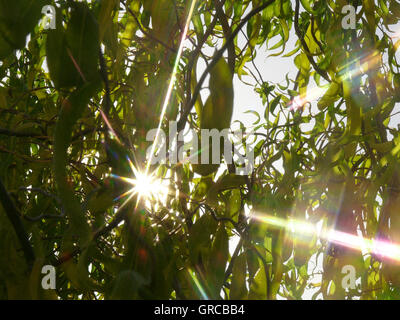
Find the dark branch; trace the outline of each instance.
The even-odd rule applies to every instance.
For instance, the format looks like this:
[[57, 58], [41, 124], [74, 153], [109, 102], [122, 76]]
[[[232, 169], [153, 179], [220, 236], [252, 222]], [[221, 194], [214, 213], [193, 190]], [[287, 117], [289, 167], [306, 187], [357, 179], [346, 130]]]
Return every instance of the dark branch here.
[[20, 216], [21, 216], [18, 210], [15, 206], [11, 198], [0, 179], [0, 202], [2, 205], [7, 216], [13, 227], [18, 239], [20, 243], [27, 263], [29, 267], [33, 266], [35, 259], [34, 251], [29, 241], [28, 236], [21, 221]]
[[274, 0], [270, 0], [259, 7], [255, 8], [250, 13], [245, 16], [220, 50], [216, 52], [213, 59], [204, 72], [199, 80], [192, 97], [188, 104], [186, 105], [182, 115], [177, 126], [179, 132], [184, 129], [187, 118], [191, 111], [197, 99], [203, 84], [207, 76], [212, 69], [223, 55], [225, 51], [231, 44], [234, 40], [240, 31], [251, 18], [263, 10], [270, 5], [276, 1]]
[[149, 38], [160, 44], [169, 50], [175, 53], [178, 51], [167, 44], [161, 40], [152, 35], [151, 33], [146, 31], [143, 27], [133, 11], [132, 11], [128, 5], [127, 5], [122, 1], [121, 1], [124, 5], [126, 9], [132, 16], [135, 20], [141, 32]]
[[328, 75], [325, 71], [320, 68], [314, 60], [311, 54], [308, 46], [300, 30], [299, 25], [299, 18], [300, 0], [296, 0], [295, 15], [295, 20], [294, 25], [296, 34], [299, 39], [308, 59], [310, 63], [313, 67], [315, 71], [323, 77], [326, 81], [331, 82], [331, 81]]
[[0, 134], [3, 135], [11, 136], [16, 137], [21, 137], [40, 138], [45, 139], [49, 137], [47, 137], [42, 134], [40, 134], [32, 132], [19, 132], [11, 130], [6, 129], [4, 128], [0, 128]]
[[[230, 27], [226, 16], [223, 10], [223, 3], [218, 0], [214, 0], [215, 5], [216, 9], [216, 14], [221, 24], [223, 30], [224, 36], [227, 40], [230, 37], [232, 32]], [[229, 43], [228, 50], [228, 64], [229, 64], [232, 75], [234, 74], [235, 66], [235, 46], [233, 41]]]

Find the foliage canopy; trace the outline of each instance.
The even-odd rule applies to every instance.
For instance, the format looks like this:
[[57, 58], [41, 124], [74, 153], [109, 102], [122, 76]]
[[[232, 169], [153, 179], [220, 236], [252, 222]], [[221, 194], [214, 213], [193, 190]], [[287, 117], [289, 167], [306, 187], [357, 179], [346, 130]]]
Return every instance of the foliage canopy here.
[[[113, 176], [133, 178], [130, 162], [141, 172], [145, 170], [148, 130], [157, 128], [191, 3], [183, 0], [150, 0], [52, 1], [56, 9], [56, 30], [46, 30], [39, 22], [46, 0], [0, 0], [0, 218], [0, 298], [123, 299], [274, 299], [278, 297], [300, 300], [314, 279], [313, 262], [322, 259], [320, 283], [314, 284], [313, 298], [336, 299], [400, 299], [400, 253], [380, 255], [353, 249], [310, 232], [295, 232], [294, 221], [363, 237], [400, 244], [400, 130], [390, 125], [400, 98], [400, 75], [396, 52], [400, 42], [394, 38], [390, 27], [400, 19], [399, 1], [291, 0], [196, 0], [184, 50], [177, 66], [176, 81], [161, 127], [168, 133], [168, 122], [178, 120], [178, 129], [223, 126], [231, 122], [233, 100], [232, 75], [244, 81], [248, 76], [255, 79], [254, 88], [265, 106], [265, 112], [252, 127], [255, 133], [255, 168], [248, 176], [235, 176], [232, 166], [203, 167], [203, 176], [195, 175], [191, 164], [151, 166], [149, 170], [168, 186], [169, 192], [163, 200], [154, 194], [132, 195], [129, 202], [119, 197], [133, 187]], [[295, 78], [286, 77], [286, 84], [269, 82], [268, 75], [256, 74], [255, 56], [267, 46], [267, 54], [293, 60], [298, 71]], [[40, 286], [42, 266], [48, 263], [57, 267], [57, 290], [44, 292]], [[345, 290], [341, 285], [344, 265], [354, 265], [361, 282], [356, 289]], [[357, 8], [357, 29], [344, 30], [342, 26], [342, 7], [350, 3]], [[209, 100], [202, 102], [200, 93], [210, 72]], [[289, 53], [284, 52], [290, 37], [296, 37], [296, 49]], [[320, 87], [324, 93], [314, 101], [307, 100]], [[207, 66], [198, 76], [200, 61]], [[318, 107], [315, 112], [306, 111], [314, 103]], [[303, 126], [312, 124], [311, 130], [302, 130]]]

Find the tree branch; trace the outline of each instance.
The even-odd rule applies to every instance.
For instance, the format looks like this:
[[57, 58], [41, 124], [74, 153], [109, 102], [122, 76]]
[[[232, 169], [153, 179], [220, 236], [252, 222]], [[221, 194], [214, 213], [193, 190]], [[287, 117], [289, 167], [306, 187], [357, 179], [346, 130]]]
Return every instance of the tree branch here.
[[124, 4], [126, 10], [130, 13], [135, 20], [141, 32], [149, 38], [156, 42], [160, 44], [169, 50], [175, 53], [178, 51], [161, 40], [152, 35], [151, 33], [146, 31], [143, 27], [133, 11], [132, 11], [128, 5], [126, 5], [124, 1], [120, 1]]
[[[216, 9], [216, 14], [221, 24], [223, 30], [224, 36], [228, 40], [232, 33], [231, 27], [230, 27], [226, 16], [222, 8], [223, 8], [223, 3], [218, 0], [214, 0], [214, 2]], [[228, 64], [229, 64], [232, 75], [234, 74], [235, 66], [235, 46], [233, 40], [229, 45], [227, 49], [228, 49]]]
[[20, 214], [18, 210], [15, 206], [11, 198], [0, 179], [0, 202], [2, 205], [7, 216], [13, 227], [18, 239], [20, 243], [27, 263], [29, 267], [33, 266], [35, 259], [34, 251], [29, 241], [28, 236], [20, 219]]
[[197, 99], [200, 92], [202, 86], [207, 76], [212, 69], [223, 55], [226, 49], [229, 47], [245, 24], [254, 16], [263, 10], [270, 5], [275, 2], [275, 0], [271, 0], [258, 7], [254, 9], [249, 13], [245, 16], [219, 51], [217, 51], [214, 57], [202, 75], [196, 87], [192, 97], [190, 101], [186, 104], [182, 115], [178, 122], [177, 128], [179, 132], [184, 129], [187, 119]]
[[323, 77], [326, 81], [331, 82], [331, 81], [328, 75], [325, 71], [320, 68], [314, 60], [311, 54], [308, 46], [300, 30], [299, 25], [299, 18], [300, 0], [296, 0], [295, 15], [294, 27], [295, 29], [296, 34], [300, 41], [302, 46], [304, 49], [307, 57], [310, 63], [313, 67], [315, 71]]
[[47, 137], [42, 134], [40, 134], [32, 132], [19, 132], [11, 130], [6, 129], [4, 128], [0, 128], [0, 135], [4, 135], [18, 137], [24, 137], [37, 138], [41, 138], [44, 140], [49, 137]]

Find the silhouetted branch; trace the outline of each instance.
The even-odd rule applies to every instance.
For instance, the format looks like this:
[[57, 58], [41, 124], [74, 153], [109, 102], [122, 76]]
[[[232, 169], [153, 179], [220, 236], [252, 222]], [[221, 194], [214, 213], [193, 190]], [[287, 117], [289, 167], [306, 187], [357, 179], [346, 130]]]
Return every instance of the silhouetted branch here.
[[184, 129], [187, 119], [197, 99], [203, 84], [207, 76], [223, 55], [225, 51], [231, 44], [234, 40], [240, 31], [251, 18], [263, 10], [267, 7], [275, 2], [275, 0], [271, 0], [254, 9], [241, 20], [237, 27], [232, 33], [220, 50], [217, 51], [212, 60], [202, 75], [198, 82], [192, 97], [190, 101], [185, 106], [181, 117], [178, 122], [177, 126], [178, 132]]
[[33, 249], [31, 245], [27, 234], [20, 218], [21, 216], [13, 201], [4, 186], [0, 178], [0, 202], [2, 205], [7, 216], [13, 227], [17, 237], [20, 243], [27, 263], [29, 267], [32, 267], [35, 260], [35, 257]]
[[311, 54], [308, 46], [305, 40], [304, 41], [304, 37], [301, 33], [299, 26], [299, 18], [300, 0], [296, 0], [295, 15], [294, 27], [295, 29], [296, 34], [300, 41], [302, 46], [306, 52], [305, 52], [308, 59], [310, 63], [318, 74], [320, 74], [326, 81], [331, 82], [331, 81], [328, 75], [325, 71], [320, 68], [314, 60]]

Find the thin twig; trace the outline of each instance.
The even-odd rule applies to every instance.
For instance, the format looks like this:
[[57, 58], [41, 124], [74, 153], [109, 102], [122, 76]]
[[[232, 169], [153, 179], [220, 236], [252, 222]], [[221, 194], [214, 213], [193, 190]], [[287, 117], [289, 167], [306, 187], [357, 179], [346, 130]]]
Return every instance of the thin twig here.
[[191, 100], [186, 104], [181, 117], [178, 122], [177, 128], [179, 132], [184, 128], [188, 117], [197, 99], [203, 84], [207, 76], [220, 59], [227, 48], [229, 47], [245, 24], [254, 16], [263, 10], [270, 5], [275, 2], [275, 0], [271, 0], [258, 7], [254, 9], [250, 13], [245, 16], [220, 50], [216, 52], [213, 59], [204, 72], [198, 82], [194, 92]]
[[300, 0], [296, 0], [295, 14], [295, 18], [294, 25], [296, 34], [300, 41], [305, 51], [307, 57], [309, 61], [314, 68], [315, 71], [323, 77], [326, 81], [331, 82], [331, 81], [328, 75], [325, 71], [320, 68], [314, 60], [311, 54], [308, 46], [300, 30], [299, 25], [299, 18]]
[[135, 20], [141, 32], [149, 38], [160, 44], [169, 50], [175, 53], [178, 51], [167, 44], [161, 40], [154, 36], [149, 32], [145, 31], [143, 27], [133, 11], [132, 11], [128, 5], [126, 5], [124, 1], [121, 1], [124, 5], [126, 9], [132, 16]]

